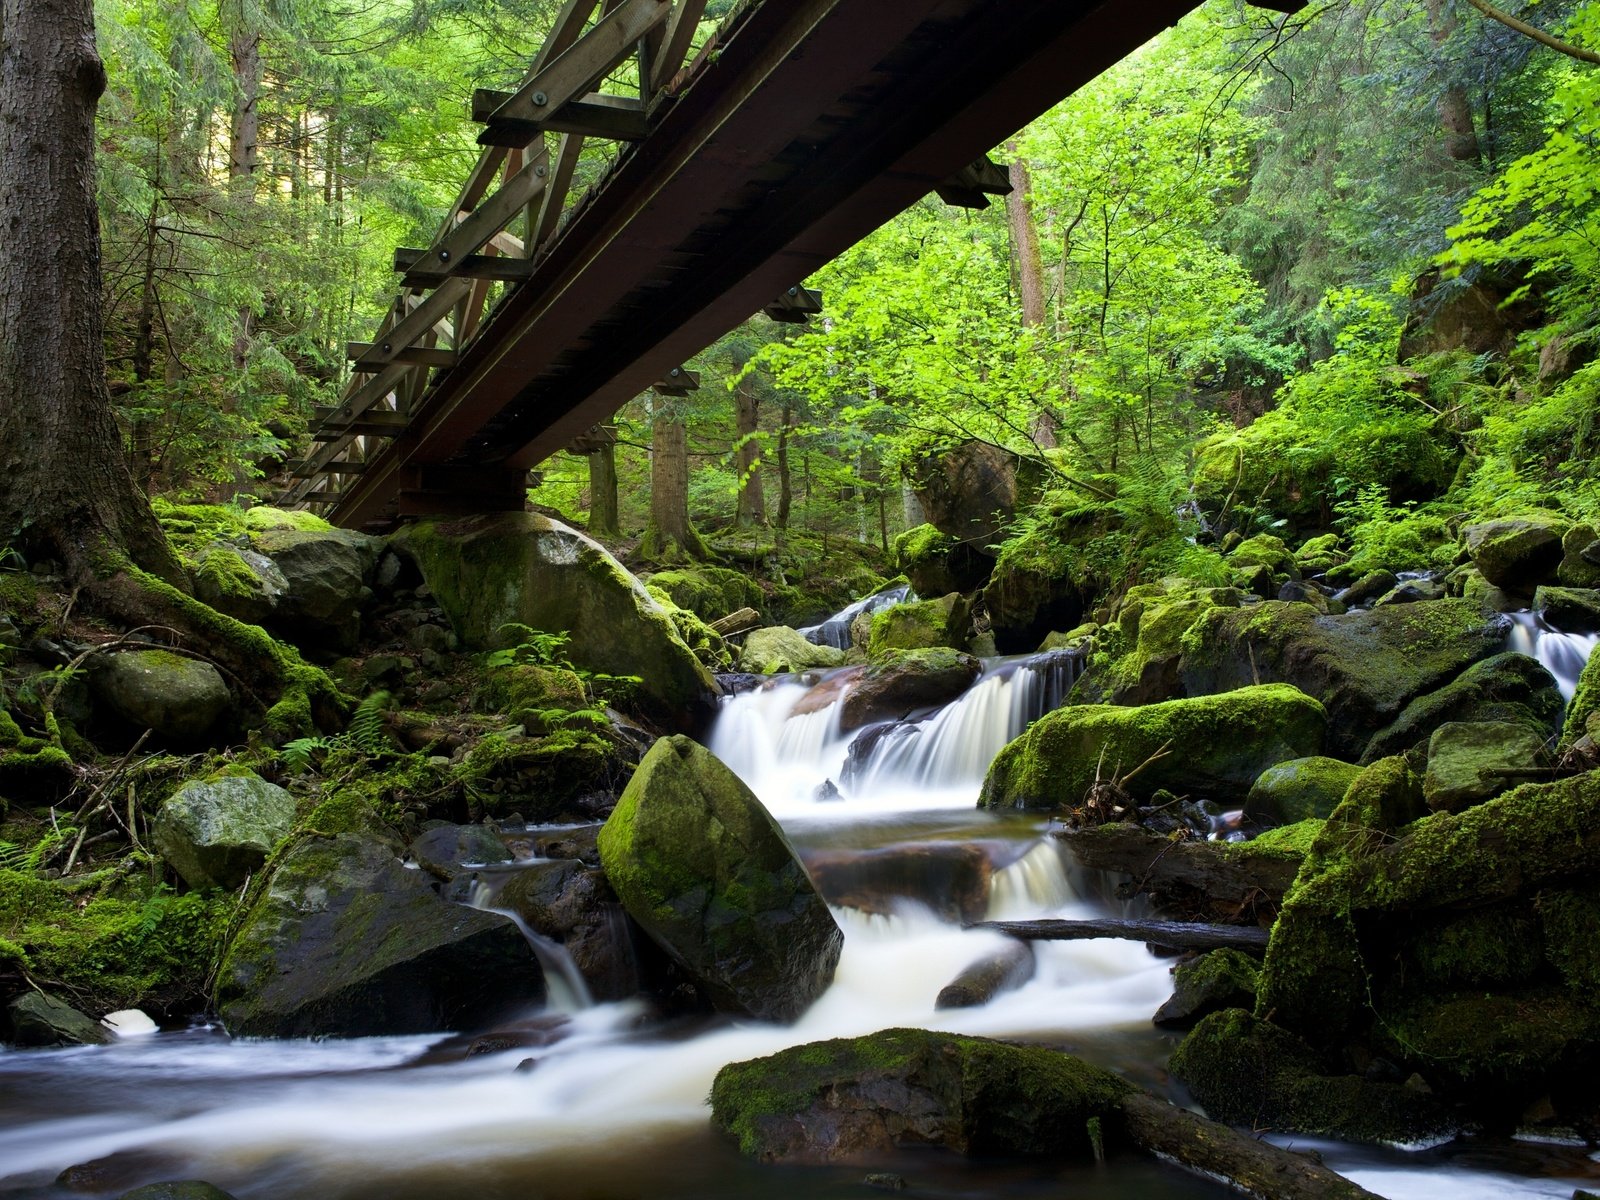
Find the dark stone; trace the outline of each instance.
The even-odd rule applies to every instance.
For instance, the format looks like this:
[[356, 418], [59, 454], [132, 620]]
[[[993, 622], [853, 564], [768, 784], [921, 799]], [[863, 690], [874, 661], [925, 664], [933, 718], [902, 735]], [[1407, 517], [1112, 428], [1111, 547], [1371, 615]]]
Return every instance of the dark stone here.
[[52, 996], [36, 991], [28, 991], [13, 999], [7, 1006], [13, 1044], [24, 1047], [41, 1047], [68, 1044], [104, 1044], [114, 1041], [114, 1035], [98, 1022]]
[[1153, 1016], [1153, 1023], [1159, 1027], [1187, 1029], [1209, 1014], [1231, 1008], [1249, 1008], [1254, 1006], [1260, 964], [1257, 959], [1241, 951], [1227, 948], [1210, 951], [1174, 967], [1174, 993]]
[[1563, 557], [1563, 537], [1567, 529], [1565, 523], [1552, 516], [1500, 519], [1469, 526], [1463, 530], [1463, 539], [1474, 564], [1489, 583], [1497, 587], [1526, 594], [1555, 572]]
[[1399, 583], [1398, 577], [1392, 571], [1381, 569], [1369, 572], [1338, 594], [1337, 598], [1350, 608], [1355, 608], [1368, 603], [1389, 592]]
[[147, 1184], [124, 1193], [118, 1200], [233, 1200], [232, 1195], [207, 1182], [198, 1180], [185, 1180]]
[[273, 614], [274, 628], [296, 643], [329, 646], [343, 650], [353, 649], [359, 632], [361, 607], [370, 594], [367, 585], [383, 545], [377, 538], [346, 530], [307, 531], [280, 529], [256, 534], [257, 547], [271, 559], [289, 585]]
[[942, 532], [983, 553], [993, 553], [986, 548], [998, 543], [1021, 505], [1027, 504], [1040, 488], [1042, 469], [1010, 451], [986, 442], [969, 441], [943, 452], [929, 455], [910, 463], [909, 476], [929, 522]]
[[571, 859], [523, 864], [506, 874], [493, 903], [495, 909], [516, 913], [533, 932], [562, 945], [595, 999], [604, 1001], [625, 999], [637, 992], [639, 984], [631, 932], [617, 898], [602, 870]]
[[989, 848], [977, 843], [939, 841], [904, 843], [862, 851], [822, 851], [809, 854], [805, 863], [822, 896], [831, 904], [877, 914], [891, 913], [899, 901], [910, 900], [925, 906], [945, 921], [967, 923], [983, 919], [987, 912], [993, 865]]
[[1435, 730], [1450, 721], [1506, 721], [1518, 723], [1546, 738], [1556, 730], [1564, 704], [1555, 680], [1539, 662], [1521, 653], [1502, 653], [1474, 664], [1446, 686], [1411, 701], [1390, 725], [1373, 736], [1362, 759], [1363, 765], [1408, 751], [1427, 742]]
[[872, 722], [904, 716], [916, 709], [946, 704], [967, 690], [979, 676], [982, 667], [976, 657], [945, 647], [931, 649], [886, 651], [862, 673], [845, 694], [841, 708], [841, 729], [847, 732]]
[[452, 880], [462, 873], [464, 864], [495, 864], [504, 862], [511, 858], [511, 852], [498, 831], [486, 825], [443, 825], [426, 830], [413, 841], [409, 853], [422, 869], [443, 880]]

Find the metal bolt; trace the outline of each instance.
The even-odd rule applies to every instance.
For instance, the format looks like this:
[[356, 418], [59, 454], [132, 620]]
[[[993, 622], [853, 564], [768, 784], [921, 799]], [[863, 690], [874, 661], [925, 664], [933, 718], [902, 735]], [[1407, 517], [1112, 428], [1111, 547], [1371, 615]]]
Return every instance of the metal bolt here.
[[393, 347], [392, 343], [386, 342], [381, 345], [381, 351], [386, 354], [392, 352]]
[[438, 253], [438, 258], [441, 263], [447, 263], [450, 261], [451, 255], [447, 249], [441, 249]]
[[791, 287], [788, 291], [788, 295], [791, 297], [797, 297], [799, 293], [799, 288], [797, 287]]
[[531, 102], [536, 106], [542, 107], [548, 103], [548, 98], [545, 92], [541, 91], [535, 91], [531, 97]]
[[680, 368], [674, 368], [669, 371], [669, 376], [674, 378], [680, 375]]
[[547, 176], [547, 166], [542, 163], [535, 167], [535, 175], [540, 178]]

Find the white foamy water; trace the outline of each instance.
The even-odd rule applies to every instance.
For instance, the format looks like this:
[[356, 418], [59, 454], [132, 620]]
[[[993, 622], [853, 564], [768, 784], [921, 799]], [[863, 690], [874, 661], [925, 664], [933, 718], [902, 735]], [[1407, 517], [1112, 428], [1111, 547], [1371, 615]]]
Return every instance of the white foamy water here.
[[1555, 628], [1535, 613], [1528, 611], [1511, 614], [1513, 624], [1508, 643], [1509, 650], [1529, 655], [1541, 663], [1555, 679], [1564, 699], [1570, 702], [1575, 692], [1582, 671], [1600, 640], [1600, 634], [1567, 632]]

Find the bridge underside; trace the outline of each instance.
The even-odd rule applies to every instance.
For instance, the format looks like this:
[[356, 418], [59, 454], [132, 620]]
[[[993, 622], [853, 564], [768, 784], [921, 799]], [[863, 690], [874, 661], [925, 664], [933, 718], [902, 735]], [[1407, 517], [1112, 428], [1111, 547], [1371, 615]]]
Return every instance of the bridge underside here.
[[357, 473], [346, 475], [328, 516], [340, 525], [381, 527], [408, 516], [521, 505], [523, 472], [568, 446], [651, 385], [1193, 8], [1199, 0], [766, 0], [746, 7], [675, 91], [651, 103], [648, 135], [634, 144], [582, 202], [478, 333], [413, 402], [398, 435], [373, 443]]

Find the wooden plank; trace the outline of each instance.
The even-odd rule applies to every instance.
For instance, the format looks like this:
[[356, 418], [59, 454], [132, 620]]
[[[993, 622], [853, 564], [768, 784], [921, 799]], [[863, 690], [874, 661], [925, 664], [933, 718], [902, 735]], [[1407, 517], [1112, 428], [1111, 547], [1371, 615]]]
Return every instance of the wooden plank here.
[[[321, 465], [308, 473], [328, 475], [357, 475], [365, 473], [368, 469], [368, 463], [340, 460]], [[286, 464], [286, 466], [294, 468], [294, 474], [299, 476], [302, 470], [308, 467], [310, 460]]]
[[636, 43], [658, 24], [666, 20], [671, 12], [669, 0], [623, 0], [568, 48], [540, 69], [489, 116], [487, 127], [477, 139], [481, 145], [527, 145], [521, 130], [527, 124], [549, 119], [561, 107], [593, 90], [596, 84], [632, 54]]
[[[352, 426], [357, 423], [363, 424], [375, 430], [397, 431], [405, 429], [409, 423], [409, 418], [404, 414], [384, 410], [370, 409], [357, 419], [349, 422]], [[320, 424], [339, 420], [343, 409], [335, 407], [319, 407], [314, 410], [315, 418]]]
[[[502, 282], [520, 282], [530, 277], [535, 267], [531, 261], [512, 257], [474, 254], [458, 259], [454, 265], [453, 276], [471, 279], [485, 279]], [[429, 254], [428, 250], [416, 248], [399, 248], [394, 251], [394, 263], [396, 271], [407, 272], [420, 259]], [[496, 240], [506, 235], [496, 234]]]
[[796, 286], [788, 289], [773, 302], [761, 310], [772, 320], [783, 323], [800, 324], [806, 323], [810, 315], [820, 314], [823, 310], [823, 294], [817, 290]]
[[[396, 353], [420, 340], [426, 332], [446, 320], [456, 304], [468, 291], [469, 283], [465, 280], [453, 277], [442, 283], [399, 320], [375, 346], [373, 352], [361, 360], [362, 365], [384, 365], [392, 363]], [[356, 415], [384, 393], [380, 392], [364, 405], [358, 405], [349, 415]], [[345, 407], [351, 404], [353, 397], [345, 403]]]
[[551, 180], [543, 196], [530, 239], [535, 256], [546, 245], [558, 226], [575, 171], [581, 156], [584, 140], [580, 135], [562, 134], [559, 140]]
[[[649, 132], [644, 103], [637, 99], [592, 91], [587, 96], [564, 105], [549, 118], [526, 123], [530, 135], [545, 131], [566, 132], [621, 141], [641, 141]], [[513, 93], [488, 89], [476, 89], [472, 97], [471, 119], [478, 124], [492, 121], [497, 110], [512, 98]]]
[[[389, 360], [398, 363], [447, 368], [455, 365], [458, 358], [456, 351], [448, 349], [411, 346], [396, 351]], [[375, 349], [374, 343], [364, 342], [349, 342], [347, 346], [347, 355], [349, 359], [358, 363], [357, 370], [375, 371], [381, 370], [381, 366], [361, 366], [360, 361]]]
[[530, 77], [549, 62], [562, 54], [574, 44], [582, 33], [584, 25], [597, 6], [599, 0], [567, 0], [552, 27], [552, 32], [541, 48], [534, 62]]
[[706, 6], [706, 0], [678, 0], [666, 27], [662, 46], [651, 64], [648, 93], [653, 95], [668, 85], [681, 69]]
[[674, 367], [665, 373], [661, 379], [651, 385], [651, 389], [663, 395], [685, 396], [700, 387], [700, 377], [698, 373], [689, 371], [681, 367]]
[[954, 206], [980, 210], [989, 207], [988, 195], [1007, 195], [1013, 190], [1007, 169], [986, 157], [978, 159], [935, 187], [935, 193], [946, 203]]
[[487, 198], [406, 272], [403, 282], [406, 287], [420, 287], [453, 276], [452, 263], [480, 250], [545, 188], [549, 171], [548, 156], [542, 146], [526, 165], [505, 181], [499, 189]]
[[1152, 920], [1108, 919], [1078, 920], [990, 921], [974, 923], [967, 928], [993, 931], [1028, 940], [1080, 940], [1103, 938], [1139, 941], [1172, 949], [1205, 949], [1228, 948], [1251, 950], [1265, 949], [1271, 931], [1255, 926], [1240, 926]]

